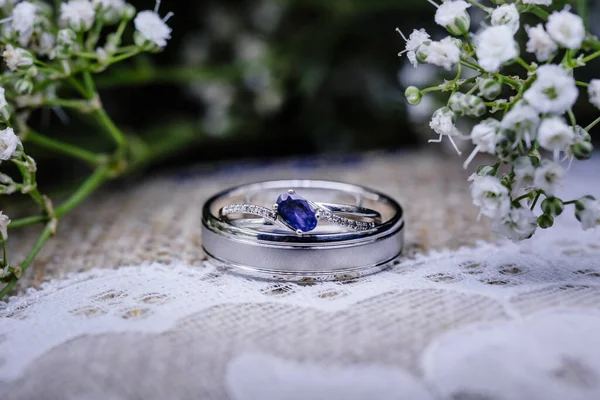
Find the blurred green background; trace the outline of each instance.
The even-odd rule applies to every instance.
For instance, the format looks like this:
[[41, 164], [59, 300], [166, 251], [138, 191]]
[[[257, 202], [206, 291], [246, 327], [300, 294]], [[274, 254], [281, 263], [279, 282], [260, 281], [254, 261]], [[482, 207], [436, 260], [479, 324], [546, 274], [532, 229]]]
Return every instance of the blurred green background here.
[[[111, 68], [97, 77], [106, 110], [128, 135], [149, 142], [159, 157], [150, 164], [139, 164], [139, 170], [153, 170], [210, 161], [349, 153], [371, 150], [393, 150], [418, 146], [434, 136], [427, 125], [432, 113], [445, 99], [427, 95], [419, 107], [408, 107], [403, 94], [405, 87], [412, 84], [424, 88], [454, 74], [428, 66], [411, 67], [405, 58], [397, 55], [404, 47], [404, 40], [394, 31], [397, 26], [407, 35], [414, 29], [425, 28], [435, 38], [446, 36], [446, 31], [433, 23], [434, 7], [425, 0], [234, 0], [172, 1], [164, 0], [160, 9], [161, 16], [173, 10], [169, 24], [173, 29], [172, 38], [164, 52], [139, 57]], [[58, 115], [47, 110], [37, 117], [38, 129], [68, 141], [99, 149], [107, 145], [102, 137], [89, 133], [89, 123], [70, 115]], [[42, 181], [79, 176], [81, 169], [77, 164], [31, 149], [39, 164], [53, 163], [54, 168], [40, 168], [39, 177]], [[485, 22], [479, 9], [471, 7], [472, 31]], [[597, 111], [584, 104], [577, 110], [583, 121], [594, 118]], [[132, 1], [138, 10], [154, 8], [153, 0]], [[598, 19], [598, 1], [591, 1], [591, 22]], [[518, 35], [524, 44], [525, 34], [522, 29]], [[595, 68], [587, 68], [591, 76], [595, 74]], [[568, 2], [555, 2], [558, 8]], [[524, 58], [530, 59], [521, 45]]]

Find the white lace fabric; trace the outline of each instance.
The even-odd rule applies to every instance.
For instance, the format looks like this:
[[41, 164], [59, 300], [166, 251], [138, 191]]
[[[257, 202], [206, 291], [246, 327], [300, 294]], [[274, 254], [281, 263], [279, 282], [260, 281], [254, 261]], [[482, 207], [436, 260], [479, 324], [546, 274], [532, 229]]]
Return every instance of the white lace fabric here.
[[[452, 250], [438, 250], [405, 259], [385, 272], [354, 281], [300, 285], [245, 279], [221, 272], [211, 265], [149, 264], [74, 273], [64, 279], [54, 280], [0, 305], [0, 398], [5, 399], [402, 399], [496, 400], [529, 399], [559, 400], [600, 399], [600, 231], [582, 231], [569, 208], [553, 227], [518, 245], [505, 241]], [[591, 192], [600, 195], [595, 162], [575, 169], [563, 190], [565, 199]]]

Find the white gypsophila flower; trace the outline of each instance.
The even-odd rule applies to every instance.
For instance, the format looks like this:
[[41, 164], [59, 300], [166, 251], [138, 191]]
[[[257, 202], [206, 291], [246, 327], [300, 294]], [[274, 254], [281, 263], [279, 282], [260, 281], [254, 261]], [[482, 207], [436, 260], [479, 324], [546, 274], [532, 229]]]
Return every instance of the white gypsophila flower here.
[[497, 144], [500, 137], [500, 123], [497, 119], [489, 118], [482, 121], [473, 127], [470, 137], [475, 147], [472, 152], [464, 163], [463, 168], [467, 168], [470, 163], [479, 152], [486, 152], [491, 154], [495, 153]]
[[575, 104], [579, 93], [576, 84], [575, 79], [564, 69], [558, 65], [543, 65], [538, 68], [536, 72], [537, 78], [528, 90], [524, 94], [524, 99], [541, 113], [563, 114]]
[[90, 29], [95, 19], [95, 10], [93, 4], [88, 0], [72, 0], [61, 4], [60, 13], [60, 20], [76, 31], [84, 31]]
[[552, 0], [523, 0], [524, 5], [525, 4], [538, 5], [550, 6], [552, 4]]
[[534, 234], [537, 228], [537, 219], [534, 213], [530, 209], [523, 207], [519, 208], [512, 208], [504, 218], [495, 218], [492, 224], [492, 231], [506, 237], [515, 243], [529, 238]]
[[18, 34], [18, 39], [21, 46], [27, 46], [33, 32], [36, 16], [37, 6], [27, 1], [23, 1], [15, 6], [12, 17], [12, 27]]
[[496, 146], [499, 139], [499, 134], [500, 122], [494, 118], [489, 118], [474, 126], [470, 135], [473, 144], [477, 146], [481, 152], [486, 152], [491, 154], [495, 153]]
[[537, 138], [538, 142], [542, 148], [555, 153], [555, 161], [558, 157], [559, 152], [564, 151], [572, 144], [575, 137], [575, 134], [573, 128], [565, 123], [561, 117], [556, 116], [543, 119], [539, 127]]
[[432, 139], [427, 142], [432, 143], [438, 143], [442, 141], [443, 136], [447, 136], [449, 140], [459, 155], [462, 154], [461, 153], [451, 136], [460, 136], [461, 132], [456, 127], [454, 123], [455, 116], [454, 112], [447, 107], [442, 107], [434, 112], [432, 119], [429, 125], [439, 136], [439, 139]]
[[457, 35], [461, 35], [467, 33], [470, 25], [470, 17], [467, 10], [471, 5], [462, 0], [445, 0], [442, 4], [438, 6], [435, 16], [435, 23], [444, 27], [452, 34]]
[[12, 72], [22, 67], [28, 67], [32, 65], [34, 60], [32, 54], [28, 51], [22, 48], [15, 48], [10, 44], [8, 44], [2, 54], [8, 67]]
[[524, 140], [528, 148], [531, 146], [531, 142], [536, 138], [538, 128], [540, 120], [539, 113], [531, 106], [521, 104], [517, 104], [507, 113], [506, 113], [501, 121], [501, 128], [504, 130], [515, 133], [517, 141]]
[[474, 41], [476, 48], [476, 53], [480, 66], [488, 72], [497, 72], [503, 64], [519, 56], [519, 50], [510, 27], [506, 25], [499, 25], [486, 28], [475, 36]]
[[512, 171], [514, 174], [517, 188], [523, 187], [529, 187], [533, 185], [535, 173], [535, 168], [532, 161], [530, 157], [526, 156], [521, 156], [516, 159], [512, 164]]
[[16, 155], [17, 147], [21, 144], [20, 140], [11, 127], [8, 127], [0, 131], [0, 160], [8, 160]]
[[161, 48], [165, 47], [167, 43], [167, 40], [171, 38], [171, 33], [172, 29], [165, 22], [174, 14], [168, 13], [162, 20], [159, 16], [157, 10], [153, 11], [146, 10], [148, 11], [142, 11], [138, 13], [134, 20], [134, 24], [137, 31], [145, 40], [152, 42], [157, 46]]
[[405, 50], [397, 54], [400, 56], [405, 53], [406, 53], [410, 63], [416, 68], [418, 64], [416, 56], [416, 51], [422, 44], [426, 42], [430, 42], [430, 37], [428, 33], [423, 29], [418, 30], [414, 29], [407, 39], [397, 27], [396, 30], [402, 37], [405, 40], [406, 44]]
[[550, 36], [562, 47], [573, 49], [580, 49], [585, 36], [585, 27], [582, 18], [566, 10], [553, 12], [548, 18], [548, 22], [546, 24], [546, 29]]
[[600, 109], [600, 79], [593, 79], [589, 82], [588, 89], [588, 94], [590, 103], [594, 105], [596, 107]]
[[1, 212], [0, 210], [0, 230], [1, 240], [5, 241], [8, 237], [8, 225], [9, 225], [11, 221], [7, 215], [3, 214], [2, 210]]
[[526, 29], [529, 39], [526, 45], [526, 51], [535, 54], [538, 61], [543, 62], [549, 60], [554, 54], [558, 50], [558, 46], [544, 28], [542, 24], [538, 24], [537, 26], [533, 27], [526, 26]]
[[511, 28], [513, 35], [517, 32], [520, 26], [519, 12], [514, 4], [504, 4], [494, 9], [491, 15], [491, 22], [493, 26], [505, 25]]
[[564, 173], [564, 169], [558, 164], [549, 160], [543, 160], [537, 168], [536, 167], [534, 178], [534, 186], [539, 189], [543, 190], [547, 196], [552, 196], [555, 194], [557, 187], [561, 184]]
[[471, 186], [472, 203], [480, 209], [479, 216], [484, 215], [493, 218], [500, 218], [506, 215], [510, 209], [510, 199], [508, 190], [497, 177], [488, 175], [484, 176], [479, 176], [474, 174], [468, 179], [473, 182]]
[[575, 213], [576, 217], [580, 222], [583, 230], [593, 229], [600, 225], [600, 202], [594, 198], [590, 196], [586, 196], [578, 200], [576, 204], [576, 211]]
[[449, 70], [460, 61], [461, 50], [454, 39], [450, 37], [446, 37], [440, 41], [433, 41], [426, 46], [422, 46], [421, 48], [425, 47], [426, 57], [425, 61], [430, 64], [439, 66]]

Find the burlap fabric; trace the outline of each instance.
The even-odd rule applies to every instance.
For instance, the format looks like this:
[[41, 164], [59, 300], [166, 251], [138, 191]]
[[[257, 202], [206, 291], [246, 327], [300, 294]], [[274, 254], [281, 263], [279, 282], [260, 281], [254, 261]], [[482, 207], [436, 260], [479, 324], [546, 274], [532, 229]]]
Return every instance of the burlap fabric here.
[[[407, 254], [445, 248], [453, 249], [493, 238], [486, 222], [477, 222], [477, 209], [472, 205], [466, 180], [469, 174], [462, 170], [460, 160], [455, 156], [434, 152], [400, 153], [297, 160], [286, 162], [246, 162], [206, 165], [145, 178], [141, 182], [130, 180], [103, 190], [61, 221], [57, 235], [47, 245], [20, 282], [20, 288], [37, 287], [45, 280], [63, 277], [70, 272], [84, 271], [93, 268], [106, 268], [153, 263], [199, 265], [203, 258], [200, 234], [201, 206], [209, 196], [224, 188], [241, 183], [273, 179], [305, 178], [326, 179], [365, 185], [387, 193], [400, 201], [405, 206], [406, 224]], [[11, 235], [11, 242], [17, 245], [12, 254], [15, 259], [22, 258], [37, 238], [38, 227]]]

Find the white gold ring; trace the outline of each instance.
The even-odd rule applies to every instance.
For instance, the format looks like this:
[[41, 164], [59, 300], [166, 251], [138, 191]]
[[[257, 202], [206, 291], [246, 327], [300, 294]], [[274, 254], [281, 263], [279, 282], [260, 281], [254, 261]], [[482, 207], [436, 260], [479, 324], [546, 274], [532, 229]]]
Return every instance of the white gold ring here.
[[[285, 180], [263, 182], [243, 185], [220, 192], [205, 203], [203, 211], [202, 240], [204, 251], [212, 262], [233, 272], [263, 278], [294, 281], [344, 279], [354, 278], [384, 269], [399, 256], [402, 250], [404, 226], [403, 210], [397, 202], [388, 196], [360, 186], [336, 182], [313, 180]], [[273, 198], [278, 198], [277, 207], [273, 206]]]

